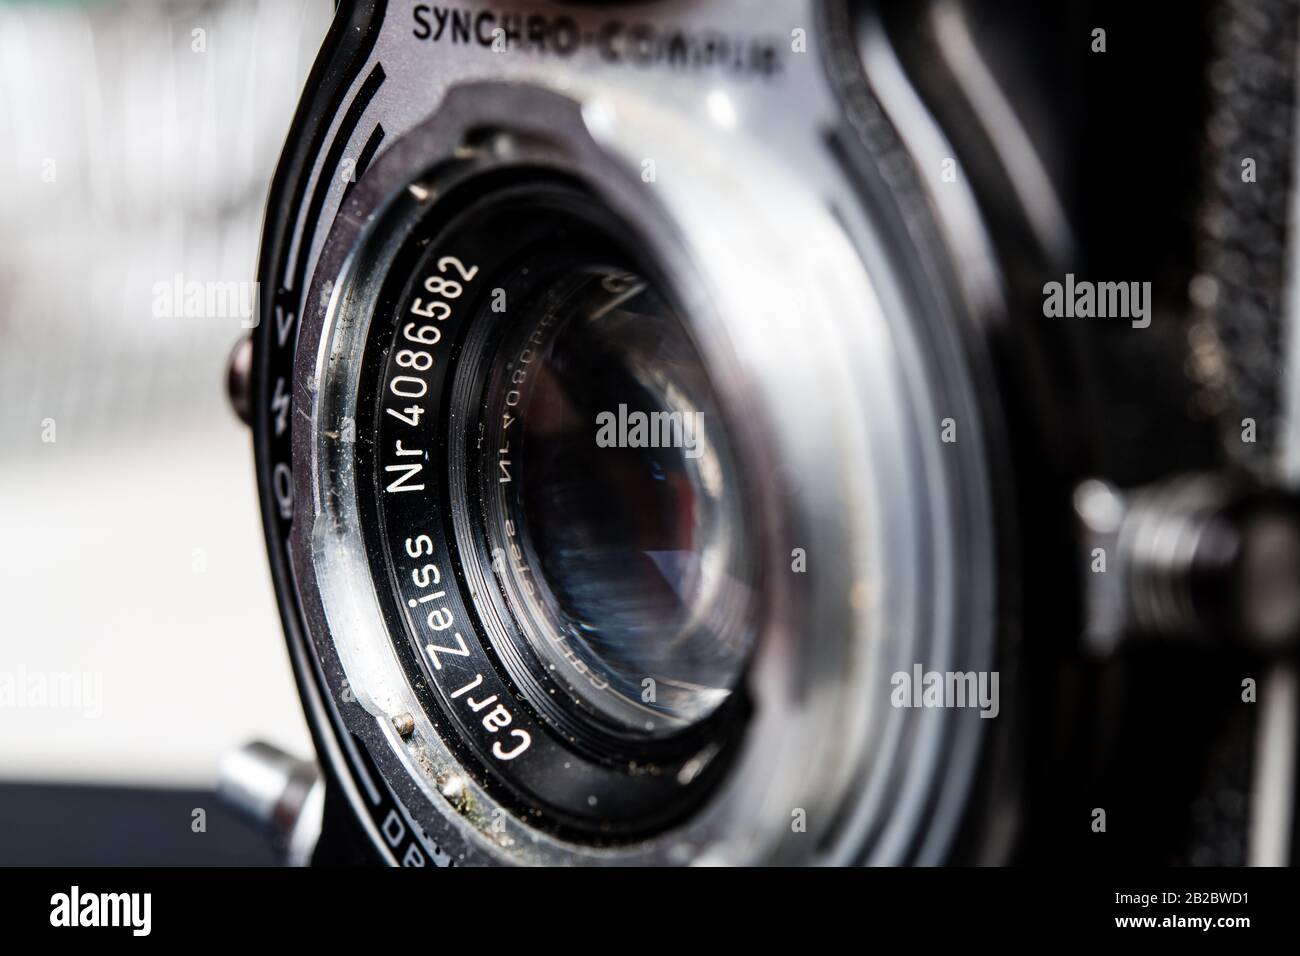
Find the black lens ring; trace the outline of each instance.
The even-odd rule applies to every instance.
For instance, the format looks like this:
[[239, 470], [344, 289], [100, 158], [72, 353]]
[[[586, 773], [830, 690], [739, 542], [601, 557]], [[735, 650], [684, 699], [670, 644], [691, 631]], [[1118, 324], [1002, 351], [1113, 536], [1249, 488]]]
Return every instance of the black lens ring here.
[[[584, 216], [616, 236], [630, 235], [581, 186], [549, 171], [486, 172], [448, 191], [395, 257], [376, 308], [362, 367], [357, 414], [356, 470], [363, 482], [374, 475], [373, 494], [358, 494], [363, 529], [375, 579], [391, 586], [378, 589], [381, 607], [400, 660], [424, 706], [450, 746], [487, 789], [504, 791], [500, 798], [536, 826], [563, 836], [610, 841], [642, 838], [690, 814], [721, 777], [741, 738], [749, 707], [742, 684], [730, 702], [707, 720], [670, 739], [649, 741], [601, 734], [567, 724], [538, 704], [537, 688], [524, 688], [484, 628], [476, 598], [484, 589], [465, 570], [481, 567], [484, 551], [465, 562], [455, 516], [465, 517], [440, 463], [452, 454], [452, 421], [468, 422], [469, 408], [452, 402], [458, 364], [492, 354], [485, 348], [466, 356], [470, 332], [487, 311], [483, 295], [531, 242], [541, 241], [554, 222], [523, 228], [527, 205], [549, 216], [566, 209], [579, 223]], [[429, 409], [414, 430], [384, 412], [379, 393], [390, 377], [394, 341], [405, 323], [377, 321], [379, 316], [398, 317], [405, 312], [424, 265], [454, 253], [464, 262], [474, 261], [484, 278], [476, 301], [469, 301], [440, 327], [449, 347], [441, 373], [432, 379], [424, 403]], [[445, 588], [456, 630], [472, 653], [464, 657], [487, 664], [458, 683], [435, 673], [424, 650], [429, 634], [420, 634], [403, 604], [420, 599], [402, 586], [428, 562], [451, 572], [455, 587]], [[404, 433], [407, 446], [435, 449], [428, 475], [439, 482], [431, 499], [440, 514], [435, 521], [402, 509], [412, 498], [383, 494], [386, 464], [378, 447], [390, 447]], [[496, 702], [468, 715], [458, 702], [491, 700], [508, 703], [513, 730], [525, 729], [532, 742], [525, 755], [505, 763], [493, 756], [494, 733], [483, 733], [481, 716], [496, 712]], [[507, 208], [515, 228], [507, 236], [480, 228], [484, 213]], [[428, 543], [416, 541], [419, 559], [409, 558], [409, 542], [427, 534]], [[483, 681], [453, 701], [450, 696], [478, 677]], [[440, 659], [446, 670], [461, 662], [458, 654]]]

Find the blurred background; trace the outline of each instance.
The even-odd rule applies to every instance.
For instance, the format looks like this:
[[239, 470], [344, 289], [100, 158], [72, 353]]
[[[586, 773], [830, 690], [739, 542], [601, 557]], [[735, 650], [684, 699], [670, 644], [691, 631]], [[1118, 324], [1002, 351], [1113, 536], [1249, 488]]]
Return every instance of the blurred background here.
[[[270, 859], [261, 841], [221, 810], [211, 793], [221, 756], [256, 737], [306, 757], [311, 751], [282, 638], [262, 545], [249, 434], [229, 409], [224, 386], [226, 358], [249, 324], [260, 227], [269, 181], [303, 82], [332, 14], [329, 0], [215, 0], [211, 2], [0, 2], [0, 541], [0, 863], [263, 862]], [[206, 309], [185, 307], [195, 288], [207, 293]]]

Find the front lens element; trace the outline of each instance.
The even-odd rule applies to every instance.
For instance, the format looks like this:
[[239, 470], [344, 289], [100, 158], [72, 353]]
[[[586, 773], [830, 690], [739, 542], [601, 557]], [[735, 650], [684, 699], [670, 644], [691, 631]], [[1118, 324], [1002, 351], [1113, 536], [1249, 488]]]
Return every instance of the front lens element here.
[[730, 696], [744, 667], [752, 640], [752, 573], [741, 513], [740, 484], [719, 407], [702, 361], [679, 315], [653, 284], [633, 272], [592, 261], [550, 269], [538, 264], [520, 266], [519, 277], [535, 290], [520, 307], [520, 318], [500, 346], [485, 399], [487, 446], [495, 460], [483, 463], [488, 523], [504, 531], [509, 542], [494, 550], [495, 568], [515, 620], [545, 665], [572, 695], [574, 703], [622, 729], [655, 735], [672, 732], [709, 716]]

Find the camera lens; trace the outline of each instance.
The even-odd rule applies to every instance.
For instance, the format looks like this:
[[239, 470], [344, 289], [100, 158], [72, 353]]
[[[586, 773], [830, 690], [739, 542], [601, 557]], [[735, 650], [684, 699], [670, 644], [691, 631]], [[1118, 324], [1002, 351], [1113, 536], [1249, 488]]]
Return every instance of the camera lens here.
[[[984, 407], [963, 349], [965, 325], [948, 301], [966, 286], [926, 288], [947, 272], [914, 263], [906, 209], [857, 210], [864, 196], [875, 209], [877, 179], [846, 176], [832, 196], [809, 186], [803, 166], [743, 162], [752, 138], [672, 120], [636, 98], [587, 104], [524, 84], [482, 82], [447, 90], [445, 107], [380, 153], [352, 191], [319, 254], [293, 368], [293, 495], [311, 520], [291, 522], [292, 571], [340, 722], [424, 834], [448, 839], [458, 862], [890, 862], [940, 859], [956, 839], [989, 731], [968, 709], [909, 710], [890, 673], [993, 674], [1000, 603], [993, 450], [980, 431]], [[636, 174], [651, 143], [680, 174], [657, 181]], [[949, 446], [933, 422], [965, 422], [964, 440]]]
[[480, 465], [494, 567], [514, 621], [536, 653], [537, 665], [559, 677], [577, 707], [618, 729], [657, 736], [707, 718], [729, 697], [745, 665], [752, 640], [750, 588], [738, 476], [718, 403], [682, 318], [655, 284], [633, 271], [601, 261], [548, 252], [519, 264], [504, 286], [528, 287], [518, 317], [498, 348], [485, 388], [485, 449], [498, 460]]
[[[632, 840], [676, 823], [712, 791], [737, 751], [751, 715], [745, 676], [761, 620], [758, 554], [745, 520], [747, 496], [724, 408], [671, 283], [658, 279], [653, 256], [639, 256], [635, 231], [583, 184], [551, 170], [513, 169], [465, 178], [427, 209], [412, 192], [411, 224], [371, 267], [362, 259], [357, 266], [375, 285], [357, 299], [375, 305], [357, 375], [355, 470], [370, 477], [354, 495], [368, 560], [390, 588], [374, 590], [395, 650], [425, 713], [441, 726], [477, 775], [536, 824], [575, 839]], [[347, 461], [329, 471], [347, 479]]]

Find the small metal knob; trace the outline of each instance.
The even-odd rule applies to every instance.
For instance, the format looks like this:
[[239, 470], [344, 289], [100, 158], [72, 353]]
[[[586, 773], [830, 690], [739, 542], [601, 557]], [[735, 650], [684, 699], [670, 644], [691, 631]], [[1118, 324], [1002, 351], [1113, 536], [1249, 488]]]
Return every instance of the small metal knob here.
[[287, 851], [289, 865], [307, 865], [320, 834], [323, 806], [323, 785], [316, 764], [299, 759], [269, 744], [254, 742], [224, 756], [219, 769], [218, 795], [230, 807], [273, 837]]
[[251, 426], [252, 418], [252, 368], [253, 346], [251, 336], [244, 336], [235, 345], [228, 360], [227, 369], [227, 393], [233, 409], [243, 423]]
[[1235, 643], [1266, 654], [1292, 651], [1300, 638], [1300, 509], [1289, 494], [1236, 484], [1219, 474], [1188, 474], [1124, 494], [1103, 482], [1091, 479], [1076, 488], [1075, 505], [1083, 546], [1087, 644], [1097, 653], [1109, 654], [1125, 639], [1189, 639]]

